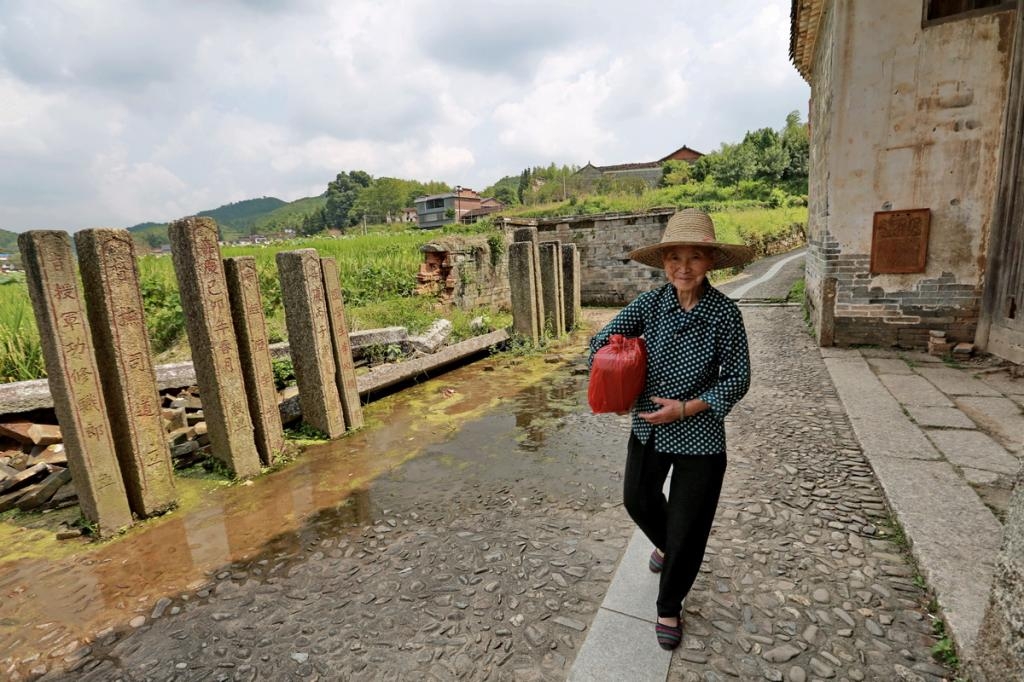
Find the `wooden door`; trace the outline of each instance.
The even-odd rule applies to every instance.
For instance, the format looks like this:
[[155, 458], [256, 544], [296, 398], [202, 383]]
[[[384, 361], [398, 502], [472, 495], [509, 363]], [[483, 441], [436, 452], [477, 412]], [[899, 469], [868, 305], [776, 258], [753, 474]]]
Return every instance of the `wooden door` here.
[[993, 222], [986, 269], [986, 281], [979, 338], [980, 345], [989, 352], [1017, 363], [1024, 363], [1024, 140], [1024, 26], [1024, 8], [1017, 10], [1017, 25], [1013, 59], [1011, 63], [1005, 136], [998, 197]]

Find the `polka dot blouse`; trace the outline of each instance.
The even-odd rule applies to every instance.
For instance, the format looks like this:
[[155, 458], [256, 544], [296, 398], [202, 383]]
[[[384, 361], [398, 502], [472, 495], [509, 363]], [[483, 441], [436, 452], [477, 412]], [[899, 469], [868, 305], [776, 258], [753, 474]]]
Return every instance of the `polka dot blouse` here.
[[[642, 294], [624, 308], [590, 342], [590, 361], [613, 333], [631, 337], [644, 336], [647, 348], [648, 362], [645, 386], [632, 411], [632, 430], [643, 444], [654, 434], [655, 451], [689, 455], [723, 454], [726, 450], [724, 419], [733, 406], [746, 394], [750, 383], [750, 368], [747, 340], [741, 313], [736, 303], [705, 282], [705, 291], [697, 305], [687, 312], [679, 305], [674, 287], [670, 284]], [[652, 397], [686, 400], [699, 399], [708, 403], [710, 409], [668, 424], [652, 425], [637, 416], [638, 412], [653, 412], [661, 407], [650, 401]]]

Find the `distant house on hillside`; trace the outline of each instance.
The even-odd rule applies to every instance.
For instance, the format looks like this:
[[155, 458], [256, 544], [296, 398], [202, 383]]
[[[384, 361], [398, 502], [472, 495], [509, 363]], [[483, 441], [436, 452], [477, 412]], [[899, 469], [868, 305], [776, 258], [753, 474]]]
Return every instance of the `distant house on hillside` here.
[[416, 209], [418, 225], [422, 228], [437, 228], [450, 223], [460, 222], [465, 214], [480, 208], [483, 200], [478, 193], [468, 188], [456, 187], [456, 191], [452, 192], [419, 197], [414, 201]]
[[704, 154], [685, 145], [656, 161], [632, 163], [602, 166], [596, 166], [589, 162], [574, 175], [586, 184], [594, 184], [605, 177], [616, 179], [638, 178], [651, 187], [655, 187], [660, 183], [662, 175], [662, 165], [668, 160], [679, 160], [693, 163]]
[[499, 211], [504, 208], [504, 204], [496, 199], [491, 197], [486, 197], [481, 199], [480, 207], [461, 214], [460, 222], [464, 224], [471, 224], [476, 222], [485, 216]]
[[402, 208], [399, 217], [400, 221], [406, 223], [416, 223], [418, 220], [417, 208], [413, 207]]

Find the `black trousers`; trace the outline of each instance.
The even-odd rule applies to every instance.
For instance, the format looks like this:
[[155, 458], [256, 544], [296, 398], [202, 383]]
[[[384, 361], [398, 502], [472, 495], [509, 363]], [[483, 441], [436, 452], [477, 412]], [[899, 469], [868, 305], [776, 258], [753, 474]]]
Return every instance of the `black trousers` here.
[[[624, 504], [631, 517], [652, 543], [665, 554], [657, 604], [658, 617], [674, 617], [679, 615], [683, 599], [691, 589], [700, 569], [715, 514], [727, 464], [726, 453], [714, 455], [680, 455], [655, 451], [653, 434], [644, 445], [632, 432], [628, 444], [624, 483]], [[671, 466], [672, 472], [669, 497], [665, 498], [662, 488]]]

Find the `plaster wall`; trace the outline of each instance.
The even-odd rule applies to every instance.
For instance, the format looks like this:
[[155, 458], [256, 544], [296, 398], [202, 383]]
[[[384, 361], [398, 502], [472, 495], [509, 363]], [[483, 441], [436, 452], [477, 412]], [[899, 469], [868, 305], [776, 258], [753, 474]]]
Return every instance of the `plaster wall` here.
[[[830, 4], [819, 30], [813, 73], [811, 116], [811, 203], [809, 233], [808, 289], [821, 343], [880, 343], [905, 346], [924, 345], [928, 328], [946, 328], [957, 341], [972, 341], [977, 322], [987, 239], [995, 202], [1014, 14], [1006, 11], [953, 20], [922, 28], [922, 4], [917, 2], [882, 3], [839, 0]], [[900, 275], [869, 274], [873, 212], [928, 207], [932, 212], [926, 272]], [[835, 278], [835, 303], [830, 311], [826, 307], [828, 278]]]

